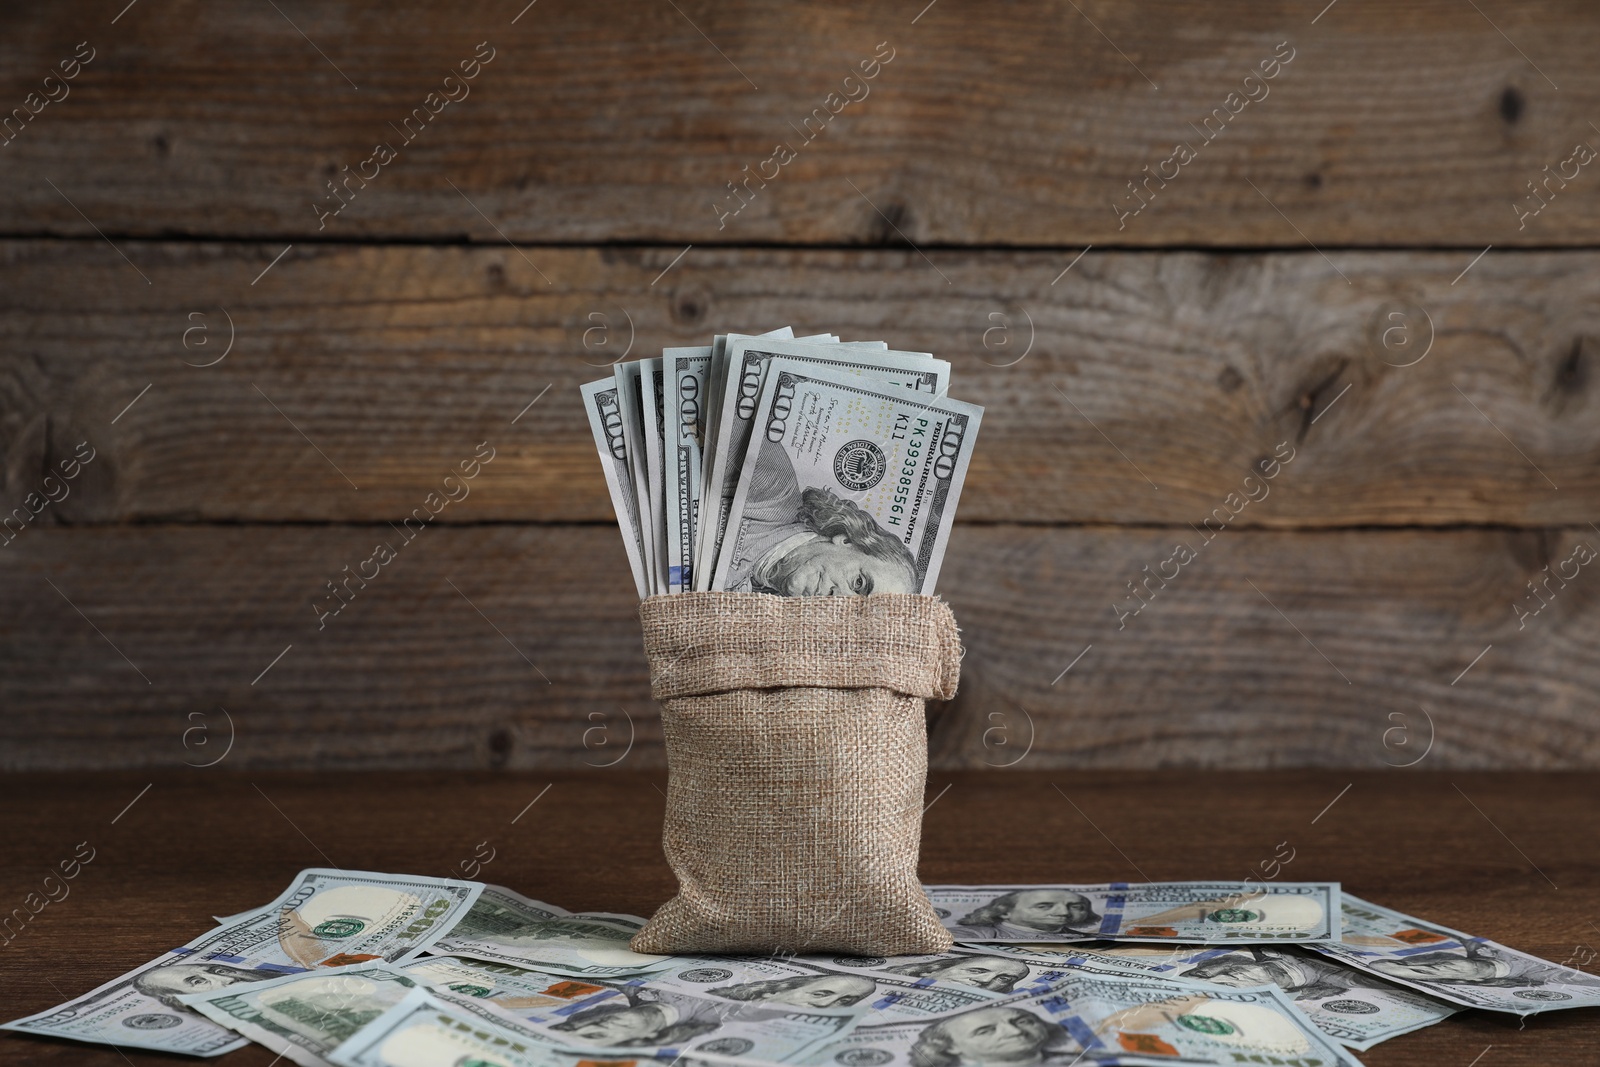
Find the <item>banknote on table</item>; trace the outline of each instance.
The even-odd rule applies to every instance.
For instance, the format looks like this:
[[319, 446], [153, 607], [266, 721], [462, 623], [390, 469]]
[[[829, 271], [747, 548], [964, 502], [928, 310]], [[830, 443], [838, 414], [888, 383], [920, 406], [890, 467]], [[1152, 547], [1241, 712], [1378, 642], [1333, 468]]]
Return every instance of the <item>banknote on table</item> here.
[[308, 868], [273, 902], [199, 936], [187, 945], [51, 1010], [5, 1024], [5, 1029], [85, 1041], [199, 1055], [217, 1055], [239, 1046], [240, 1039], [179, 1002], [178, 994], [279, 978], [285, 974], [372, 960], [400, 962], [419, 954], [471, 907], [483, 887], [478, 883], [436, 878]]
[[1569, 966], [1557, 964], [1488, 940], [1424, 921], [1347, 895], [1344, 899], [1342, 935], [1340, 941], [1312, 946], [1317, 952], [1392, 981], [1457, 1005], [1530, 1016], [1548, 1010], [1600, 1005], [1600, 979]]
[[[336, 1046], [326, 1058], [337, 1067], [576, 1067], [584, 1058], [583, 1054], [558, 1049], [514, 1019], [480, 1003], [419, 987]], [[635, 1067], [632, 1062], [622, 1061], [607, 1067]]]
[[712, 348], [706, 346], [663, 349], [663, 377], [666, 394], [664, 407], [666, 418], [663, 470], [668, 560], [668, 592], [678, 594], [691, 586], [695, 531], [698, 525], [702, 455], [707, 407], [707, 386]]
[[403, 965], [363, 964], [291, 975], [256, 983], [181, 995], [177, 999], [213, 1021], [305, 1067], [325, 1067], [331, 1050], [399, 1001], [418, 985], [486, 1002], [513, 1014], [532, 1009], [551, 1010], [598, 991], [600, 987], [533, 971], [451, 957], [425, 957]]
[[503, 887], [487, 886], [471, 909], [449, 932], [430, 947], [434, 955], [454, 955], [575, 977], [602, 978], [631, 975], [671, 966], [671, 957], [633, 953], [628, 947], [629, 940], [644, 924], [644, 919], [607, 913], [574, 913], [523, 896]]
[[304, 1067], [326, 1067], [328, 1054], [338, 1045], [394, 1005], [420, 984], [419, 980], [387, 964], [358, 964], [336, 969], [288, 975], [264, 981], [178, 995], [176, 1000], [216, 1023]]
[[869, 966], [876, 961], [844, 957], [674, 957], [673, 966], [642, 976], [648, 986], [681, 988], [720, 1000], [773, 1007], [794, 1006], [809, 1010], [867, 1014], [878, 1020], [930, 1017], [991, 1000], [996, 996], [984, 990]]
[[691, 1051], [732, 1056], [771, 1063], [789, 1063], [849, 1033], [860, 1017], [859, 1012], [732, 1000], [708, 995], [677, 986], [653, 984], [654, 973], [625, 981], [611, 980], [609, 988], [555, 1012], [519, 1012], [526, 1025], [556, 1045], [608, 1055], [641, 1053], [667, 1057]]
[[600, 991], [601, 986], [534, 969], [455, 956], [426, 956], [395, 968], [406, 975], [429, 987], [488, 1002], [514, 1015], [525, 1010], [549, 1010], [563, 1007], [575, 1000]]
[[1321, 1031], [1351, 1049], [1366, 1050], [1386, 1040], [1430, 1026], [1463, 1009], [1372, 976], [1303, 946], [1235, 946], [1163, 945], [1096, 941], [1058, 945], [993, 946], [1026, 954], [1026, 960], [1058, 952], [1064, 964], [1086, 959], [1128, 966], [1146, 972], [1238, 988], [1271, 984], [1281, 988]]
[[1249, 883], [1208, 881], [1200, 882], [1122, 883], [1075, 886], [1024, 885], [966, 886], [924, 886], [944, 924], [958, 942], [1043, 942], [1100, 939], [1124, 941], [1179, 941], [1207, 944], [1238, 942], [1321, 942], [1333, 940], [1341, 896], [1339, 883], [1313, 882]]
[[622, 535], [625, 550], [639, 598], [649, 595], [643, 550], [644, 527], [633, 482], [633, 467], [628, 453], [623, 400], [616, 378], [606, 378], [581, 386], [581, 395], [602, 464], [605, 480]]
[[865, 595], [874, 592], [933, 593], [982, 416], [982, 408], [907, 388], [905, 382], [882, 381], [775, 356], [768, 364], [765, 384], [751, 414], [757, 428], [730, 509], [726, 537], [711, 586], [712, 590], [768, 592], [786, 596]]
[[[1087, 962], [1089, 957], [1065, 951], [1072, 946], [1059, 946], [1062, 952], [1032, 952], [1033, 945], [996, 944], [958, 947], [943, 953], [882, 958], [837, 956], [825, 959], [828, 965], [843, 972], [874, 977], [888, 976], [945, 989], [961, 986], [997, 997], [1047, 988], [1067, 976], [1075, 963]], [[1106, 972], [1143, 975], [1146, 969], [1120, 964], [1107, 957], [1093, 959], [1094, 966]], [[797, 957], [795, 962], [809, 963], [822, 957]]]
[[715, 445], [709, 455], [710, 469], [701, 505], [705, 527], [695, 565], [705, 583], [695, 588], [708, 590], [720, 565], [723, 544], [729, 534], [731, 512], [756, 425], [768, 426], [759, 410], [770, 361], [779, 358], [798, 362], [808, 370], [846, 372], [870, 376], [875, 382], [926, 394], [931, 399], [948, 391], [950, 364], [923, 353], [909, 353], [849, 345], [820, 345], [801, 342], [779, 342], [744, 338], [729, 340]]
[[641, 388], [642, 360], [617, 364], [613, 373], [618, 395], [626, 457], [630, 470], [630, 481], [640, 525], [640, 541], [646, 596], [656, 592], [655, 526], [649, 491]]
[[1122, 1065], [1280, 1063], [1308, 1067], [1359, 1066], [1353, 1057], [1315, 1029], [1275, 987], [1236, 990], [1158, 977], [1084, 971], [1071, 973], [1049, 989], [1022, 993], [932, 1019], [883, 1023], [863, 1022], [850, 1034], [808, 1056], [803, 1062], [811, 1067], [1005, 1067], [1017, 1064], [1047, 1065], [1108, 1064]]

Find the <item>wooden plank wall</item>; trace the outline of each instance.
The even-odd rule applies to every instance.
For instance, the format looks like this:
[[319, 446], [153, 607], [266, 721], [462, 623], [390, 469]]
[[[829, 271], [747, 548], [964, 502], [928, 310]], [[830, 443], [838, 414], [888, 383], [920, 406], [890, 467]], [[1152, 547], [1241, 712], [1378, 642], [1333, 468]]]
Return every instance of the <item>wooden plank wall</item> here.
[[[40, 510], [0, 533], [0, 768], [195, 766], [340, 768], [658, 765], [662, 758], [624, 557], [576, 391], [613, 361], [727, 331], [790, 325], [940, 353], [955, 364], [954, 393], [989, 410], [942, 582], [969, 645], [961, 695], [935, 713], [933, 757], [945, 767], [1592, 767], [1600, 763], [1600, 449], [1600, 191], [1596, 8], [1576, 0], [1462, 5], [1450, 0], [862, 4], [475, 2], [454, 5], [282, 2], [278, 5], [58, 5], [0, 15], [0, 140], [0, 505]], [[463, 459], [492, 454], [467, 499], [451, 505], [344, 612], [320, 623], [314, 605]], [[733, 193], [784, 142], [795, 159]], [[1271, 482], [1244, 480], [1276, 455]]]

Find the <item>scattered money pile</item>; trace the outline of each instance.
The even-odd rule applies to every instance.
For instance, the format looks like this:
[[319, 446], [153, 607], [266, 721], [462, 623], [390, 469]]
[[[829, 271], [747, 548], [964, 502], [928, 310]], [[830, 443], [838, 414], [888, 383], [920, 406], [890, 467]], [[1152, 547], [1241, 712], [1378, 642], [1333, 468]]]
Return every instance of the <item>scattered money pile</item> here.
[[842, 342], [833, 334], [796, 338], [785, 328], [763, 335], [719, 334], [709, 346], [664, 349], [661, 357], [616, 365], [613, 376], [582, 386], [582, 394], [640, 598], [696, 590], [763, 592], [789, 596], [933, 592], [983, 409], [947, 398], [951, 365], [926, 353], [890, 351], [883, 342]]
[[492, 885], [448, 879], [311, 868], [267, 906], [227, 918], [188, 944], [59, 1007], [7, 1024], [6, 1030], [210, 1057], [256, 1042], [304, 1067], [721, 1067], [792, 1064], [808, 1067], [1015, 1067], [1020, 1064], [1294, 1063], [1303, 1067], [1360, 1067], [1352, 1053], [1472, 1007], [1527, 1015], [1554, 1008], [1600, 1006], [1600, 978], [1344, 895], [1337, 883], [1183, 883], [924, 887], [958, 945], [949, 953], [893, 958], [810, 955], [671, 957], [635, 954], [627, 943], [644, 921], [629, 915], [569, 912]]

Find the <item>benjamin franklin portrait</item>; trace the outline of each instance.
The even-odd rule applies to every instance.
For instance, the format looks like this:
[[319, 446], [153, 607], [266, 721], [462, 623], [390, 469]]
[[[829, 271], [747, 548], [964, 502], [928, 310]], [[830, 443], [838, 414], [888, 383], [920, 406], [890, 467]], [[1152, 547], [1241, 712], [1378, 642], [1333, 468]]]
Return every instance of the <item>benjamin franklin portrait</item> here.
[[784, 596], [865, 595], [876, 592], [915, 593], [920, 589], [914, 559], [907, 547], [856, 504], [821, 487], [801, 488], [791, 461], [782, 446], [764, 439], [737, 531], [730, 528], [725, 550], [733, 554], [724, 584], [727, 591], [771, 593]]

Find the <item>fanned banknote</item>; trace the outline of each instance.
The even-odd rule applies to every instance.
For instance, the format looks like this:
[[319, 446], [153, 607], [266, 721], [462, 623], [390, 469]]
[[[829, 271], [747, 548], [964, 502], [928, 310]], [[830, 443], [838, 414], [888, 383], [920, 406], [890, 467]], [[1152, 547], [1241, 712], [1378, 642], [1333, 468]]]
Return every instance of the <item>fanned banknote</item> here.
[[617, 364], [613, 373], [622, 420], [621, 430], [625, 443], [625, 456], [630, 469], [630, 481], [640, 525], [640, 544], [646, 595], [654, 594], [656, 566], [654, 533], [656, 517], [652, 509], [649, 491], [641, 387], [641, 360]]
[[731, 530], [730, 517], [756, 427], [767, 428], [768, 420], [759, 409], [764, 396], [768, 367], [774, 359], [789, 360], [809, 371], [851, 373], [869, 376], [876, 382], [926, 394], [928, 399], [945, 394], [949, 385], [950, 364], [923, 353], [910, 353], [852, 344], [820, 345], [803, 342], [775, 342], [758, 339], [729, 340], [715, 445], [709, 456], [710, 471], [702, 504], [705, 527], [695, 565], [707, 582], [695, 588], [709, 589], [721, 568], [722, 548]]
[[523, 896], [503, 887], [486, 886], [475, 905], [446, 935], [438, 939], [430, 951], [438, 955], [456, 955], [576, 977], [601, 978], [632, 975], [669, 966], [672, 957], [637, 954], [629, 949], [628, 942], [644, 923], [643, 919], [606, 913], [574, 913]]
[[1482, 937], [1476, 937], [1346, 895], [1344, 902], [1341, 940], [1313, 946], [1316, 951], [1367, 972], [1459, 1005], [1528, 1016], [1553, 1009], [1600, 1006], [1600, 978], [1527, 954]]
[[[785, 596], [866, 595], [873, 592], [932, 593], [938, 574], [982, 416], [982, 408], [908, 389], [905, 382], [883, 381], [776, 357], [769, 360], [764, 386], [750, 413], [756, 427], [729, 514], [727, 530], [711, 588], [715, 590], [767, 592]], [[936, 377], [924, 381], [939, 391]]]
[[994, 999], [994, 993], [860, 965], [863, 961], [848, 957], [726, 957], [676, 957], [671, 966], [644, 976], [645, 983], [653, 987], [673, 986], [720, 1000], [772, 1007], [792, 1006], [814, 1011], [868, 1014], [879, 1020], [930, 1017]]
[[664, 348], [662, 376], [665, 389], [664, 409], [666, 420], [663, 469], [669, 593], [680, 593], [691, 587], [695, 533], [698, 521], [705, 421], [708, 408], [707, 388], [712, 349], [705, 347]]
[[1357, 1064], [1350, 1055], [1316, 1030], [1275, 987], [1234, 990], [1163, 978], [1083, 971], [1070, 974], [1047, 990], [1023, 993], [929, 1020], [880, 1023], [865, 1021], [850, 1034], [804, 1059], [809, 1067], [1010, 1067], [1017, 1064], [1044, 1065], [1109, 1064], [1122, 1065], [1278, 1063], [1314, 1067]]
[[[832, 334], [811, 335], [795, 338], [791, 327], [784, 327], [776, 330], [759, 334], [732, 333], [715, 335], [711, 347], [711, 362], [708, 368], [708, 405], [702, 451], [703, 459], [699, 495], [702, 500], [706, 499], [707, 480], [710, 474], [710, 459], [716, 447], [727, 362], [727, 344], [731, 341], [762, 339], [770, 341], [793, 340], [815, 344], [838, 344], [841, 338]], [[702, 558], [700, 544], [703, 538], [703, 530], [697, 530], [694, 559]]]
[[1321, 1031], [1351, 1049], [1366, 1050], [1381, 1042], [1437, 1023], [1462, 1009], [1375, 977], [1305, 947], [1290, 945], [1231, 946], [1162, 945], [1097, 941], [1058, 945], [992, 946], [1012, 958], [1032, 960], [1054, 955], [1068, 965], [1082, 959], [1102, 961], [1147, 972], [1238, 988], [1272, 984], [1284, 991]]
[[643, 546], [644, 524], [634, 486], [634, 468], [629, 455], [625, 425], [624, 398], [615, 378], [606, 378], [581, 386], [581, 395], [602, 464], [606, 483], [622, 534], [625, 551], [640, 599], [649, 595]]
[[323, 869], [303, 870], [287, 890], [270, 904], [201, 935], [186, 946], [53, 1009], [6, 1024], [5, 1029], [102, 1043], [200, 1055], [217, 1055], [243, 1043], [177, 1000], [179, 994], [277, 978], [287, 974], [372, 960], [399, 962], [416, 956], [470, 909], [482, 888], [480, 883], [425, 877]]
[[1338, 883], [1312, 882], [1235, 883], [1206, 882], [1118, 883], [1077, 886], [1016, 885], [972, 886], [924, 886], [943, 923], [958, 942], [1042, 942], [1099, 939], [1134, 941], [1182, 941], [1207, 944], [1235, 942], [1317, 942], [1333, 940], [1341, 895]]
[[651, 550], [655, 560], [654, 591], [659, 594], [668, 592], [667, 546], [669, 529], [666, 525], [666, 506], [663, 469], [665, 438], [665, 394], [662, 376], [663, 360], [659, 357], [638, 361], [642, 427], [645, 450], [646, 483], [653, 524], [651, 531]]

